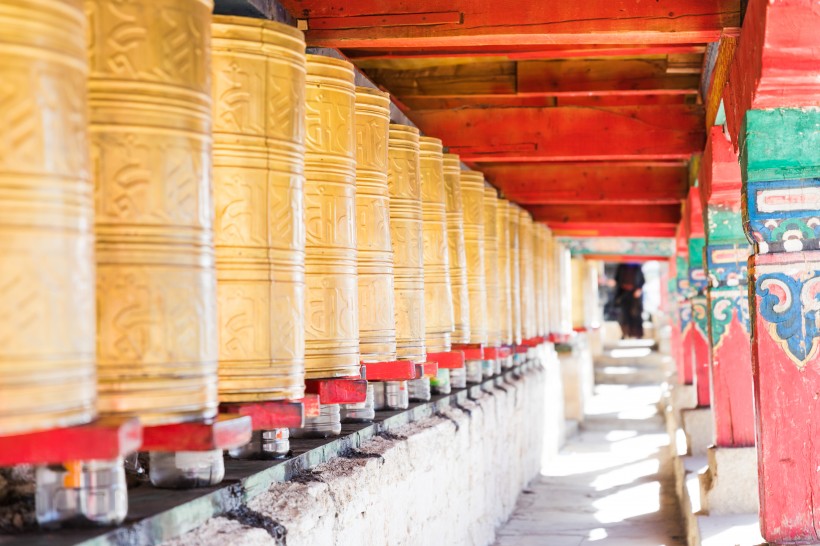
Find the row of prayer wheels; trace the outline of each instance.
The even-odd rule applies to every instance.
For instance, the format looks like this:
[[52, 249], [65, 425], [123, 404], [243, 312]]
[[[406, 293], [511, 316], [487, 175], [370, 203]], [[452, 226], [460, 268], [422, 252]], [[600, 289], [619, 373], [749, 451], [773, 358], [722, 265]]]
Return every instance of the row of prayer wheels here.
[[357, 377], [362, 362], [426, 361], [426, 353], [448, 352], [453, 344], [510, 345], [548, 333], [546, 274], [551, 237], [546, 227], [534, 223], [527, 212], [499, 197], [478, 172], [461, 170], [458, 156], [442, 153], [442, 143], [408, 126], [390, 124], [388, 95], [372, 89], [355, 88], [352, 64], [332, 58], [307, 55], [301, 31], [270, 21], [212, 15], [211, 0], [0, 0], [0, 77], [11, 94], [12, 113], [0, 131], [0, 236], [0, 435], [78, 425], [101, 415], [137, 416], [148, 426], [213, 418], [219, 403], [302, 398], [305, 378]]

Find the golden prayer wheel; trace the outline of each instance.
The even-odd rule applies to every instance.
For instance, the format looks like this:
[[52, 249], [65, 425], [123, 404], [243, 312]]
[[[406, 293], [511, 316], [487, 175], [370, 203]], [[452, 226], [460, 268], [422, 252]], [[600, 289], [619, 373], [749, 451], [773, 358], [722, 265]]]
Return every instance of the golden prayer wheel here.
[[423, 223], [423, 251], [424, 273], [426, 349], [430, 353], [447, 352], [451, 350], [451, 334], [453, 330], [453, 306], [450, 282], [447, 230], [446, 203], [441, 140], [429, 137], [420, 137], [420, 165]]
[[520, 345], [522, 341], [521, 291], [520, 244], [520, 236], [519, 229], [521, 208], [510, 202], [509, 224], [510, 228], [510, 239], [509, 243], [510, 253], [510, 286], [512, 330], [513, 342], [516, 345]]
[[511, 285], [511, 264], [510, 257], [511, 253], [510, 242], [510, 203], [505, 199], [499, 199], [496, 214], [496, 225], [498, 244], [499, 295], [499, 300], [500, 311], [499, 316], [501, 341], [502, 345], [512, 345], [513, 339]]
[[148, 425], [200, 419], [215, 416], [217, 404], [217, 310], [212, 218], [214, 212], [211, 181], [211, 77], [210, 50], [212, 1], [208, 0], [136, 0], [122, 4], [103, 0], [86, 0], [85, 6], [90, 26], [88, 51], [90, 60], [89, 102], [91, 149], [96, 184], [97, 346], [100, 412], [107, 414], [138, 415]]
[[390, 201], [387, 177], [388, 163], [389, 115], [389, 95], [374, 89], [358, 87], [356, 91], [355, 107], [356, 157], [356, 219], [357, 225], [359, 316], [359, 345], [362, 362], [394, 361], [396, 357], [396, 332], [394, 302], [393, 257], [390, 233]]
[[544, 326], [545, 322], [544, 315], [545, 309], [544, 305], [542, 287], [544, 275], [543, 260], [543, 225], [538, 223], [533, 223], [533, 251], [534, 273], [534, 286], [535, 330], [536, 336], [540, 336], [544, 335]]
[[470, 312], [470, 343], [479, 344], [486, 344], [488, 340], [487, 297], [485, 278], [484, 255], [484, 177], [479, 171], [462, 171], [460, 176], [464, 214], [464, 231], [467, 277]]
[[307, 55], [306, 97], [305, 209], [306, 227], [306, 378], [324, 378], [359, 375], [360, 366], [358, 308], [356, 194], [355, 92], [353, 65], [345, 61], [318, 55]]
[[523, 339], [530, 339], [536, 336], [535, 311], [535, 293], [534, 272], [535, 268], [533, 246], [533, 222], [529, 213], [522, 209], [519, 214], [519, 239], [520, 255], [519, 255], [521, 286], [520, 302], [521, 308], [522, 334]]
[[538, 295], [541, 307], [541, 328], [539, 335], [545, 336], [549, 334], [550, 330], [549, 309], [549, 301], [548, 294], [549, 290], [548, 279], [549, 274], [548, 253], [548, 242], [550, 235], [550, 230], [545, 224], [537, 224], [540, 235], [539, 241], [540, 255], [540, 259], [539, 268], [541, 272], [539, 285], [537, 288], [539, 292]]
[[487, 298], [487, 320], [488, 346], [501, 346], [501, 302], [498, 240], [497, 229], [498, 198], [496, 189], [488, 185], [484, 185], [484, 258], [485, 282]]
[[86, 119], [87, 89], [86, 21], [81, 1], [0, 0], [0, 82], [5, 122], [0, 128], [0, 196], [0, 340], [0, 436], [81, 424], [95, 417], [95, 368], [93, 220], [93, 186], [90, 178]]
[[303, 398], [304, 391], [304, 262], [305, 258], [304, 195], [305, 44], [302, 32], [283, 24], [244, 17], [215, 16], [212, 27], [214, 167], [215, 232], [219, 342], [219, 399], [225, 402]]
[[453, 321], [454, 327], [451, 337], [451, 343], [469, 343], [470, 337], [470, 317], [469, 298], [467, 282], [466, 257], [464, 237], [464, 227], [463, 206], [460, 177], [461, 171], [459, 156], [454, 154], [443, 154], [443, 169], [445, 192], [448, 257], [448, 263], [453, 309]]
[[389, 131], [389, 160], [388, 177], [390, 197], [390, 229], [394, 255], [394, 282], [396, 325], [397, 355], [400, 359], [424, 362], [426, 358], [425, 340], [424, 291], [424, 276], [423, 261], [421, 183], [419, 168], [419, 131], [411, 126], [391, 124]]

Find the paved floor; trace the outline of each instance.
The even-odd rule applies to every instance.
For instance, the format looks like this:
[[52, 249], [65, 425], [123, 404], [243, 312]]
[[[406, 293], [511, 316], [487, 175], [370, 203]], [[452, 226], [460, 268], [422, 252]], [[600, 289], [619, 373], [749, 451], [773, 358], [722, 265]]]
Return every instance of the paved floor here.
[[683, 546], [686, 542], [674, 489], [674, 476], [667, 448], [669, 440], [656, 405], [662, 392], [659, 385], [628, 385], [628, 371], [619, 375], [618, 384], [596, 385], [595, 395], [587, 409], [587, 417], [578, 435], [570, 439], [555, 461], [546, 461], [539, 479], [522, 495], [510, 520], [497, 534], [496, 546]]

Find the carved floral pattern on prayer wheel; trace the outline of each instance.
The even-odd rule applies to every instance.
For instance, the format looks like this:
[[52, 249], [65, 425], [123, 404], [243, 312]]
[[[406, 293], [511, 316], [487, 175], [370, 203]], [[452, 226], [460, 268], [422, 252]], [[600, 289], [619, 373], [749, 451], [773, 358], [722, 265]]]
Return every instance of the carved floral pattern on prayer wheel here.
[[390, 195], [390, 229], [394, 255], [394, 282], [396, 325], [397, 355], [399, 359], [424, 362], [426, 358], [425, 340], [424, 291], [421, 185], [419, 169], [419, 131], [411, 126], [391, 124], [389, 131], [389, 156], [388, 179]]
[[219, 381], [220, 401], [227, 402], [302, 398], [304, 391], [304, 257], [305, 235], [304, 223], [305, 45], [302, 32], [285, 25], [251, 18], [215, 16], [212, 28], [215, 233], [219, 338]]
[[96, 220], [99, 410], [107, 414], [138, 415], [145, 424], [168, 423], [214, 416], [217, 404], [217, 322], [211, 175], [211, 74], [210, 51], [212, 1], [204, 0], [136, 0], [129, 2], [87, 0], [90, 68], [89, 97], [91, 151], [96, 185]]
[[353, 66], [345, 61], [317, 55], [308, 55], [306, 86], [306, 151], [305, 155], [306, 283], [305, 323], [306, 327], [306, 378], [322, 378], [359, 375], [359, 344], [356, 203], [355, 91]]
[[517, 345], [521, 344], [522, 340], [521, 300], [521, 280], [520, 257], [520, 234], [519, 229], [521, 208], [510, 202], [510, 212], [509, 216], [510, 232], [510, 269], [512, 316], [512, 325], [513, 343]]
[[394, 361], [396, 357], [396, 335], [393, 274], [393, 255], [390, 234], [390, 201], [388, 183], [389, 95], [374, 89], [359, 87], [356, 91], [355, 114], [356, 147], [356, 213], [358, 260], [359, 320], [359, 345], [362, 362]]
[[488, 340], [487, 295], [485, 282], [484, 251], [484, 178], [480, 172], [472, 171], [462, 171], [460, 176], [464, 214], [464, 231], [467, 277], [470, 313], [470, 343], [481, 344], [486, 344]]
[[443, 154], [443, 166], [446, 206], [448, 256], [453, 310], [454, 328], [451, 338], [451, 343], [469, 343], [470, 335], [470, 319], [469, 298], [467, 282], [466, 259], [464, 236], [463, 201], [462, 202], [460, 175], [461, 171], [459, 156], [452, 154]]
[[451, 333], [453, 329], [453, 309], [449, 273], [445, 188], [443, 177], [442, 143], [439, 139], [428, 137], [420, 137], [420, 167], [422, 200], [425, 309], [426, 348], [429, 353], [446, 352], [451, 350]]
[[510, 235], [510, 203], [504, 199], [499, 199], [496, 215], [496, 226], [498, 241], [498, 268], [499, 274], [500, 324], [501, 344], [510, 345], [513, 341], [511, 286]]
[[535, 311], [535, 291], [534, 272], [535, 268], [533, 246], [533, 222], [529, 213], [522, 209], [519, 214], [519, 239], [520, 253], [519, 257], [521, 286], [520, 293], [522, 332], [522, 337], [527, 340], [536, 336]]
[[485, 284], [487, 296], [487, 313], [488, 345], [498, 347], [501, 343], [501, 308], [500, 275], [498, 257], [497, 215], [498, 203], [497, 191], [492, 186], [484, 185], [484, 246]]
[[85, 49], [85, 18], [80, 0], [0, 0], [0, 183], [0, 381], [0, 435], [76, 425], [92, 420], [95, 412], [94, 323], [93, 190], [89, 169], [86, 110], [87, 55]]

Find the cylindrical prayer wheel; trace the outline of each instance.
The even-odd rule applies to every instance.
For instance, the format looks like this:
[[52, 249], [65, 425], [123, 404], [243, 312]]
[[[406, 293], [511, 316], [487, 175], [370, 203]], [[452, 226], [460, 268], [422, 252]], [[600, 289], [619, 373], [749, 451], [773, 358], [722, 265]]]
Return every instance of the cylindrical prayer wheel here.
[[543, 232], [544, 224], [534, 223], [533, 228], [533, 244], [534, 268], [535, 312], [536, 336], [543, 336], [545, 332], [545, 314], [546, 310], [542, 287], [545, 273], [544, 265]]
[[107, 414], [136, 415], [147, 425], [208, 418], [216, 414], [218, 344], [211, 174], [211, 13], [213, 5], [210, 0], [136, 0], [122, 4], [104, 0], [86, 0], [85, 7], [90, 23], [88, 49], [90, 60], [89, 102], [91, 149], [96, 184], [97, 344], [100, 412]]
[[449, 262], [447, 240], [446, 203], [441, 140], [429, 137], [420, 137], [420, 165], [423, 223], [423, 245], [426, 346], [427, 351], [433, 353], [451, 351], [451, 334], [453, 330], [453, 310], [449, 271]]
[[86, 114], [88, 69], [85, 39], [86, 23], [82, 1], [0, 0], [0, 91], [4, 123], [0, 129], [0, 309], [0, 436], [81, 424], [90, 421], [95, 413], [95, 349], [93, 223], [93, 188], [89, 168]]
[[301, 398], [304, 393], [304, 189], [305, 45], [302, 33], [292, 27], [278, 23], [244, 17], [215, 16], [212, 31], [214, 141], [213, 158], [219, 342], [219, 401], [228, 402]]
[[318, 55], [307, 55], [306, 102], [307, 107], [305, 168], [306, 268], [306, 378], [324, 378], [360, 375], [359, 348], [356, 207], [355, 91], [353, 65], [345, 61]]
[[388, 161], [389, 117], [389, 95], [374, 89], [360, 87], [356, 89], [355, 110], [355, 125], [357, 152], [356, 179], [356, 219], [357, 225], [359, 316], [359, 345], [362, 362], [392, 361], [396, 359], [396, 333], [394, 303], [393, 255], [390, 234], [390, 201], [387, 177]]
[[470, 343], [479, 344], [486, 344], [488, 340], [487, 297], [485, 278], [484, 252], [484, 178], [480, 172], [472, 171], [462, 171], [460, 176], [464, 211], [464, 231], [467, 277], [470, 312]]
[[520, 345], [522, 341], [521, 295], [520, 252], [520, 236], [519, 229], [521, 208], [510, 202], [510, 212], [509, 216], [510, 236], [509, 246], [510, 250], [510, 282], [511, 286], [510, 291], [512, 315], [512, 328], [513, 344]]
[[459, 156], [452, 154], [443, 154], [443, 168], [445, 192], [447, 230], [448, 264], [452, 297], [454, 329], [451, 335], [451, 343], [469, 343], [470, 335], [470, 316], [464, 235], [464, 223], [460, 176], [461, 172]]
[[491, 346], [501, 346], [501, 305], [500, 276], [498, 256], [497, 214], [498, 208], [498, 198], [496, 189], [489, 185], [484, 185], [484, 263], [487, 306], [487, 331], [488, 335], [487, 344]]
[[496, 215], [496, 226], [498, 242], [499, 299], [500, 310], [499, 314], [501, 341], [502, 345], [511, 345], [513, 341], [511, 284], [511, 262], [510, 257], [511, 253], [510, 232], [510, 202], [504, 199], [499, 199]]
[[529, 213], [522, 209], [519, 214], [519, 239], [520, 253], [519, 260], [520, 266], [521, 288], [520, 300], [521, 304], [522, 335], [523, 339], [530, 339], [536, 336], [535, 311], [535, 291], [534, 272], [535, 268], [533, 246], [533, 222]]
[[397, 353], [398, 358], [423, 363], [426, 358], [425, 342], [424, 285], [421, 186], [419, 167], [419, 131], [411, 126], [391, 124], [389, 131], [389, 158], [388, 179], [390, 195], [390, 229], [394, 255], [394, 275]]

